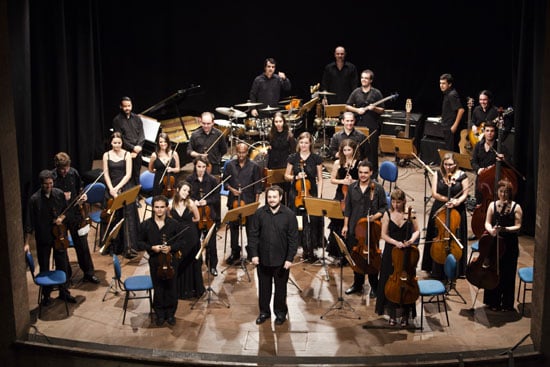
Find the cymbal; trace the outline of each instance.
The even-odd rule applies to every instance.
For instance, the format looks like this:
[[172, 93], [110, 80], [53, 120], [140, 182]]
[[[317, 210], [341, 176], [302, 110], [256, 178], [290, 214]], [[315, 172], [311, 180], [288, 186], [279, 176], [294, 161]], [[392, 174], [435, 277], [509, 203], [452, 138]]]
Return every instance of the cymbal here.
[[276, 111], [280, 109], [281, 108], [276, 107], [272, 107], [268, 105], [266, 108], [260, 109], [260, 111], [265, 112]]
[[221, 119], [215, 119], [214, 121], [214, 125], [215, 124], [222, 127], [229, 127], [231, 124], [231, 122], [227, 120]]
[[240, 118], [244, 118], [247, 116], [246, 113], [239, 110], [237, 110], [232, 107], [228, 108], [229, 107], [217, 107], [216, 110], [218, 113], [231, 117]]
[[291, 101], [296, 100], [300, 101], [301, 103], [302, 99], [294, 98], [295, 97], [290, 97], [284, 100], [279, 101], [278, 104], [285, 104], [285, 105], [290, 103]]
[[336, 95], [336, 93], [331, 92], [324, 90], [325, 91], [321, 91], [317, 92], [317, 94], [322, 95]]
[[262, 103], [247, 101], [246, 103], [236, 104], [235, 107], [253, 107], [261, 105]]

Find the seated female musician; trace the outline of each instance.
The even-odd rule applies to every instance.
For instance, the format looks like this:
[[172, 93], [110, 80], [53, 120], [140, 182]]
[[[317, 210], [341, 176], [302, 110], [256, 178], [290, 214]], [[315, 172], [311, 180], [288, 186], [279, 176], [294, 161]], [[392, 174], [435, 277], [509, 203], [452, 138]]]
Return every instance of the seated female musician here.
[[[390, 210], [385, 212], [382, 218], [381, 223], [382, 228], [381, 237], [385, 242], [379, 279], [379, 284], [377, 290], [377, 299], [375, 309], [378, 315], [383, 315], [386, 311], [390, 318], [388, 323], [392, 326], [396, 325], [396, 312], [400, 305], [392, 302], [387, 299], [385, 295], [385, 288], [388, 280], [395, 270], [392, 261], [393, 248], [397, 248], [416, 247], [415, 244], [419, 237], [420, 232], [418, 224], [414, 217], [408, 217], [405, 211], [406, 201], [405, 193], [400, 189], [394, 189], [391, 194], [391, 206]], [[402, 304], [402, 311], [401, 326], [406, 327], [408, 323], [409, 316], [416, 317], [416, 312], [415, 303]], [[411, 267], [415, 273], [418, 257], [416, 256], [416, 261], [410, 261], [402, 265]], [[409, 255], [409, 260], [414, 260], [415, 257]], [[416, 282], [416, 279], [409, 280]], [[418, 251], [415, 249], [417, 255]]]
[[309, 216], [304, 205], [303, 195], [316, 198], [322, 197], [323, 181], [322, 175], [323, 165], [323, 159], [317, 154], [312, 152], [313, 140], [312, 135], [308, 132], [302, 132], [298, 138], [298, 145], [295, 152], [288, 157], [285, 175], [285, 179], [291, 183], [288, 203], [290, 208], [295, 210], [296, 214], [302, 217], [303, 230], [301, 232], [301, 241], [303, 249], [303, 258], [309, 261], [315, 261], [314, 251], [314, 247], [320, 245], [323, 233], [322, 222], [322, 218], [315, 216]]
[[[342, 212], [344, 207], [344, 201], [347, 194], [348, 185], [358, 180], [358, 170], [357, 168], [359, 160], [355, 152], [358, 144], [352, 139], [345, 139], [340, 142], [338, 153], [338, 159], [335, 159], [331, 173], [331, 183], [337, 186], [334, 198], [333, 199], [342, 203]], [[332, 256], [342, 256], [342, 255], [332, 234], [334, 232], [340, 235], [343, 224], [343, 219], [332, 219], [328, 227], [331, 232], [329, 239], [329, 244], [327, 248], [328, 253]]]
[[[122, 136], [120, 132], [114, 132], [111, 136], [111, 149], [103, 154], [103, 166], [104, 178], [107, 189], [106, 192], [106, 202], [117, 197], [121, 193], [127, 190], [133, 186], [131, 182], [132, 168], [132, 159], [130, 153], [122, 148], [123, 142]], [[117, 210], [112, 220], [105, 218], [107, 224], [111, 223], [108, 229], [106, 224], [101, 226], [102, 230], [101, 233], [103, 239], [105, 230], [110, 231], [112, 227], [124, 217], [123, 229], [119, 231], [117, 238], [113, 240], [109, 250], [117, 254], [123, 254], [128, 258], [133, 258], [137, 255], [137, 251], [131, 245], [137, 243], [137, 234], [139, 222], [137, 207], [135, 201]]]
[[[273, 117], [273, 122], [268, 135], [268, 139], [270, 147], [267, 157], [267, 169], [277, 169], [286, 168], [287, 160], [290, 154], [296, 152], [296, 141], [283, 114], [280, 112], [276, 112]], [[283, 189], [285, 193], [284, 198], [284, 204], [287, 205], [290, 185], [287, 181], [282, 183], [278, 183]]]
[[[426, 242], [424, 248], [421, 269], [431, 273], [431, 277], [437, 279], [444, 279], [443, 265], [433, 261], [430, 252], [432, 244], [430, 241], [438, 236], [436, 221], [434, 217], [438, 210], [444, 206], [447, 208], [456, 209], [460, 215], [460, 223], [455, 234], [463, 246], [461, 258], [458, 263], [458, 276], [462, 277], [466, 268], [467, 262], [467, 224], [465, 202], [468, 196], [469, 184], [469, 180], [465, 172], [459, 169], [452, 153], [446, 153], [443, 158], [437, 176], [432, 179], [432, 197], [435, 199], [432, 206], [427, 227]], [[438, 234], [442, 237], [448, 238], [451, 236]]]
[[[207, 158], [198, 155], [193, 161], [194, 168], [192, 173], [185, 179], [192, 185], [191, 198], [198, 209], [200, 216], [200, 220], [198, 224], [199, 232], [199, 239], [203, 234], [205, 237], [210, 229], [210, 225], [215, 225], [214, 233], [210, 239], [206, 250], [207, 254], [207, 265], [211, 274], [214, 276], [218, 275], [217, 269], [218, 259], [216, 243], [216, 232], [219, 227], [220, 219], [217, 214], [217, 209], [220, 204], [220, 188], [215, 189], [218, 184], [217, 179], [206, 170], [210, 164]], [[204, 199], [202, 196], [209, 195]]]
[[186, 240], [178, 268], [177, 277], [177, 283], [178, 297], [181, 299], [188, 299], [201, 296], [205, 290], [202, 276], [200, 260], [195, 260], [195, 256], [200, 247], [199, 237], [197, 227], [197, 223], [199, 220], [199, 212], [193, 200], [191, 200], [190, 195], [192, 189], [190, 183], [186, 181], [179, 181], [176, 185], [176, 191], [170, 211], [170, 216], [180, 223], [182, 229], [188, 226], [188, 229], [184, 232], [183, 236]]
[[180, 162], [178, 153], [172, 149], [169, 136], [165, 133], [160, 133], [157, 140], [156, 149], [151, 155], [148, 167], [149, 171], [155, 173], [153, 189], [153, 196], [162, 194], [165, 188], [163, 183], [172, 183], [168, 189], [169, 191], [167, 196], [171, 196], [170, 193], [175, 193], [175, 183], [176, 177], [173, 175], [180, 172]]
[[493, 237], [500, 235], [499, 241], [504, 241], [504, 249], [499, 261], [499, 283], [497, 287], [491, 290], [485, 289], [483, 302], [493, 310], [510, 311], [514, 309], [514, 298], [517, 263], [519, 254], [518, 235], [522, 221], [522, 209], [520, 205], [512, 200], [512, 186], [509, 180], [499, 180], [497, 190], [499, 199], [489, 204], [485, 224], [485, 229]]

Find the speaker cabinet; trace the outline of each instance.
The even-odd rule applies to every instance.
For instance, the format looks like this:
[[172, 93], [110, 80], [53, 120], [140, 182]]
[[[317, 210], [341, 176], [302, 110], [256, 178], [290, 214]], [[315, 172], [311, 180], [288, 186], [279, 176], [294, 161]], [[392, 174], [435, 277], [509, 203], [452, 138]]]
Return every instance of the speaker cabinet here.
[[420, 156], [424, 163], [429, 164], [433, 163], [434, 164], [440, 164], [440, 158], [438, 153], [438, 149], [445, 149], [445, 143], [443, 139], [437, 139], [425, 137], [421, 140], [420, 149]]

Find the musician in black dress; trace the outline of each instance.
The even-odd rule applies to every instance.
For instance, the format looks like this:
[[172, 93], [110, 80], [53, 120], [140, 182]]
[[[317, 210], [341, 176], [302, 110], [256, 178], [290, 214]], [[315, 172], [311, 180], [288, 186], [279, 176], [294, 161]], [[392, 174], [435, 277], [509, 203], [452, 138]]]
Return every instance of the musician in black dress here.
[[171, 179], [174, 183], [172, 189], [175, 189], [176, 174], [180, 172], [180, 161], [178, 153], [174, 150], [172, 148], [169, 136], [165, 133], [160, 133], [157, 140], [156, 151], [151, 154], [150, 160], [148, 166], [149, 171], [154, 173], [153, 196], [162, 194], [164, 190], [164, 182], [169, 183]]
[[499, 181], [497, 190], [498, 196], [498, 200], [490, 203], [487, 210], [485, 225], [486, 231], [493, 237], [500, 236], [499, 241], [504, 241], [505, 246], [499, 261], [499, 285], [494, 289], [485, 289], [483, 302], [493, 310], [511, 311], [514, 310], [514, 298], [517, 264], [519, 253], [518, 234], [521, 228], [522, 218], [522, 208], [518, 203], [513, 201], [513, 192], [511, 182], [505, 179]]
[[[68, 205], [73, 204], [71, 208], [68, 209], [66, 218], [67, 227], [71, 235], [79, 266], [83, 273], [83, 281], [99, 284], [100, 280], [96, 275], [87, 239], [89, 229], [89, 225], [85, 220], [82, 205], [87, 199], [86, 193], [82, 193], [82, 181], [79, 173], [71, 164], [70, 156], [64, 152], [60, 152], [55, 155], [54, 160], [55, 168], [52, 172], [54, 183], [54, 187], [61, 189], [64, 193]], [[72, 274], [72, 270], [70, 266], [68, 268], [68, 277], [71, 278]]]
[[[394, 272], [393, 258], [392, 253], [394, 248], [398, 248], [403, 249], [409, 247], [414, 247], [418, 256], [416, 245], [420, 232], [416, 219], [405, 210], [406, 202], [406, 197], [404, 192], [400, 189], [394, 189], [391, 194], [391, 208], [384, 213], [381, 222], [382, 228], [381, 237], [385, 242], [377, 292], [377, 299], [375, 309], [378, 315], [388, 314], [390, 318], [389, 321], [390, 326], [396, 325], [396, 311], [402, 307], [402, 312], [401, 327], [407, 326], [409, 317], [416, 318], [416, 310], [415, 303], [403, 304], [393, 303], [386, 298], [385, 289], [387, 281]], [[409, 263], [403, 266], [409, 265], [416, 270], [416, 263], [411, 264], [409, 255]], [[407, 279], [407, 281], [416, 282], [416, 279]]]
[[[191, 184], [191, 198], [198, 209], [200, 220], [197, 224], [200, 229], [199, 238], [206, 235], [210, 229], [207, 222], [211, 221], [216, 227], [209, 241], [207, 249], [207, 263], [210, 273], [214, 276], [218, 275], [217, 269], [218, 259], [216, 241], [216, 233], [219, 227], [220, 218], [218, 217], [215, 209], [220, 205], [220, 187], [216, 178], [207, 172], [207, 168], [209, 164], [208, 160], [201, 157], [196, 157], [193, 162], [194, 167], [193, 171], [185, 180]], [[207, 195], [207, 198], [202, 198]]]
[[[296, 151], [296, 140], [289, 128], [288, 122], [281, 112], [276, 112], [273, 117], [273, 123], [268, 135], [268, 139], [270, 147], [267, 156], [267, 169], [279, 169], [286, 168], [288, 156]], [[284, 205], [288, 205], [288, 198], [290, 186], [288, 182], [276, 183], [283, 188], [285, 194], [283, 200]]]
[[[453, 153], [446, 153], [443, 158], [440, 165], [440, 169], [432, 180], [432, 196], [434, 200], [430, 213], [429, 218], [426, 237], [427, 241], [424, 246], [421, 269], [430, 273], [432, 278], [440, 279], [444, 279], [443, 264], [439, 264], [433, 261], [430, 253], [432, 244], [430, 241], [438, 236], [437, 226], [435, 216], [440, 208], [446, 207], [440, 210], [452, 209], [456, 209], [460, 215], [460, 223], [455, 234], [463, 246], [461, 259], [458, 262], [457, 276], [463, 276], [467, 263], [467, 223], [465, 201], [468, 197], [469, 185], [469, 179], [464, 171], [459, 169], [454, 158]], [[446, 234], [443, 238], [450, 238]]]
[[372, 134], [369, 141], [369, 148], [368, 159], [373, 163], [373, 178], [376, 178], [378, 174], [378, 145], [381, 128], [381, 116], [384, 111], [384, 102], [374, 106], [375, 103], [383, 99], [382, 93], [376, 88], [372, 86], [374, 75], [372, 70], [366, 69], [361, 72], [360, 82], [361, 86], [355, 89], [350, 95], [346, 103], [346, 110], [355, 113], [357, 121], [357, 126], [365, 126], [369, 128], [369, 134]]
[[[340, 202], [343, 211], [346, 195], [350, 184], [357, 181], [358, 177], [358, 165], [360, 161], [356, 156], [357, 143], [351, 139], [344, 139], [340, 144], [338, 151], [338, 158], [334, 162], [331, 173], [331, 183], [337, 186], [334, 199]], [[343, 224], [343, 219], [332, 218], [328, 227], [331, 232], [329, 236], [329, 240], [327, 250], [331, 256], [341, 256], [339, 248], [332, 233], [340, 234]]]
[[[302, 132], [298, 138], [298, 142], [297, 151], [289, 156], [287, 162], [287, 167], [285, 173], [285, 179], [291, 183], [288, 203], [290, 208], [294, 210], [297, 216], [301, 216], [303, 228], [301, 232], [301, 242], [303, 250], [303, 258], [311, 262], [315, 261], [314, 249], [322, 243], [323, 234], [322, 217], [308, 215], [305, 205], [303, 194], [310, 197], [317, 198], [322, 198], [323, 180], [322, 176], [323, 164], [323, 159], [317, 154], [312, 152], [313, 142], [313, 138], [309, 132]], [[301, 191], [297, 191], [297, 187], [301, 187]]]
[[[166, 320], [172, 326], [176, 324], [175, 314], [178, 303], [177, 280], [177, 269], [179, 252], [184, 254], [190, 246], [184, 246], [184, 239], [185, 233], [181, 233], [182, 227], [176, 220], [168, 216], [168, 199], [161, 195], [153, 197], [153, 215], [140, 224], [138, 240], [139, 249], [148, 251], [150, 272], [154, 288], [153, 297], [153, 308], [155, 312], [157, 326], [162, 326]], [[162, 271], [164, 265], [168, 265], [166, 271]]]

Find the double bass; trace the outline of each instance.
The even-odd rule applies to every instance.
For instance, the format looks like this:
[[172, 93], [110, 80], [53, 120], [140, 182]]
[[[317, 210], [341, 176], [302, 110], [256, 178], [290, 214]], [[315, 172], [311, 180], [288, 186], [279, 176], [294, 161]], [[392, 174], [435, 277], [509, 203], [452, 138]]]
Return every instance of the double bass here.
[[[432, 244], [430, 248], [430, 255], [435, 262], [439, 264], [444, 264], [448, 255], [452, 253], [458, 262], [462, 257], [462, 246], [458, 243], [454, 234], [460, 226], [461, 218], [460, 213], [454, 208], [447, 207], [446, 210], [442, 210], [438, 213], [434, 217], [438, 235], [432, 240]], [[447, 175], [447, 183], [448, 187], [447, 198], [451, 199], [452, 174]]]
[[[393, 272], [388, 279], [385, 285], [385, 295], [388, 300], [399, 305], [415, 303], [419, 296], [419, 288], [416, 275], [416, 268], [419, 258], [419, 252], [416, 246], [411, 245], [403, 248], [394, 247], [392, 250], [392, 256]], [[407, 236], [411, 233], [412, 227], [412, 207], [409, 206], [408, 210], [406, 226], [406, 232]]]
[[[379, 243], [381, 236], [381, 220], [369, 221], [368, 216], [370, 216], [370, 209], [369, 214], [365, 217], [360, 219], [355, 226], [355, 239], [357, 240], [357, 244], [352, 248], [351, 255], [352, 258], [361, 271], [358, 273], [367, 274], [378, 274], [381, 266], [381, 251], [379, 247]], [[374, 194], [375, 185], [373, 181], [370, 185], [370, 191], [371, 199]]]

